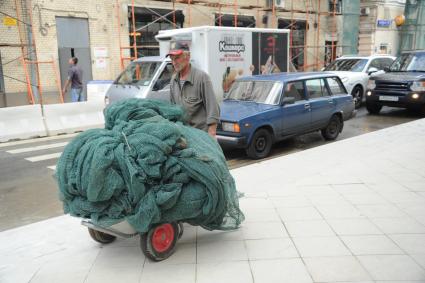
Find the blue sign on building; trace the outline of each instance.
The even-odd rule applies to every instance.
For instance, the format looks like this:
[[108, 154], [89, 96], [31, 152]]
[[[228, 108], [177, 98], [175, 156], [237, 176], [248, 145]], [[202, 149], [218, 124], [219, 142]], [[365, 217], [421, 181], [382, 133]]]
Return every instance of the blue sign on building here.
[[392, 21], [393, 20], [377, 20], [377, 26], [380, 27], [389, 27], [391, 25]]

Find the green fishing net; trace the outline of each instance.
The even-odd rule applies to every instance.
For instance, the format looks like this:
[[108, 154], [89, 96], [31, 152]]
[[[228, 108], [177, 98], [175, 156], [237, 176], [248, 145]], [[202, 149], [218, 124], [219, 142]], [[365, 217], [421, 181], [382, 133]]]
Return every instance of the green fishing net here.
[[80, 134], [66, 146], [57, 164], [56, 176], [65, 213], [84, 218], [89, 218], [97, 225], [107, 227], [122, 221], [128, 221], [139, 233], [147, 232], [153, 224], [178, 221], [182, 221], [211, 230], [227, 230], [237, 228], [244, 218], [239, 206], [238, 193], [233, 179], [229, 172], [225, 158], [219, 145], [207, 133], [185, 125], [184, 113], [180, 107], [159, 101], [152, 100], [131, 99], [113, 104], [105, 110], [105, 129], [91, 129]]

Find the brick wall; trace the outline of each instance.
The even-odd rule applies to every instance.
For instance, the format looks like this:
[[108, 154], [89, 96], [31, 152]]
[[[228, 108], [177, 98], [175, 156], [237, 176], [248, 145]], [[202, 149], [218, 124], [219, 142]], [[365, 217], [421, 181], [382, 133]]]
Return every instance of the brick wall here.
[[[129, 45], [127, 10], [131, 0], [118, 0], [118, 10], [120, 14], [120, 22], [118, 23], [116, 11], [116, 1], [103, 0], [91, 1], [63, 0], [32, 0], [32, 12], [38, 60], [54, 60], [58, 70], [58, 49], [56, 25], [55, 17], [75, 17], [88, 19], [90, 39], [92, 66], [92, 75], [94, 80], [107, 80], [114, 79], [120, 72], [120, 59], [119, 39], [123, 46]], [[176, 9], [182, 10], [185, 16], [185, 27], [189, 26], [189, 12], [191, 16], [191, 26], [208, 25], [214, 25], [214, 13], [219, 13], [219, 8], [196, 5], [191, 5], [190, 9], [185, 4], [176, 4]], [[41, 83], [45, 91], [57, 91], [54, 69], [50, 65], [40, 65]], [[272, 27], [271, 13], [266, 11], [251, 9], [238, 9], [238, 13], [242, 15], [250, 15], [256, 17], [257, 27]], [[17, 28], [12, 26], [8, 28], [0, 24], [1, 42], [19, 43]], [[6, 75], [25, 80], [21, 61], [17, 61], [2, 67]], [[106, 47], [108, 51], [107, 64], [105, 68], [97, 68], [93, 51], [93, 47]], [[307, 34], [307, 45], [316, 45], [318, 30], [314, 28], [313, 23], [318, 20], [315, 15], [310, 15], [308, 19], [310, 25], [310, 29]], [[172, 3], [156, 1], [136, 0], [135, 5], [155, 8], [172, 9]], [[3, 63], [20, 56], [21, 52], [19, 48], [0, 48]], [[5, 78], [6, 92], [17, 92], [26, 91], [26, 85], [22, 83]], [[305, 14], [299, 13], [293, 13], [276, 11], [279, 18], [306, 20]], [[1, 11], [15, 15], [14, 9], [15, 1], [11, 0], [4, 0]], [[238, 5], [265, 5], [266, 0], [239, 0]], [[305, 10], [305, 1], [293, 1], [293, 8], [299, 10]], [[315, 53], [314, 49], [309, 49], [308, 56], [309, 63], [315, 62]], [[324, 45], [325, 37], [325, 32], [322, 28], [320, 32], [319, 44]], [[233, 7], [221, 8], [222, 13], [234, 14]], [[262, 17], [265, 13], [269, 15], [269, 20], [267, 25], [262, 24]], [[328, 11], [327, 1], [322, 1], [321, 11]], [[321, 16], [321, 22], [323, 26], [328, 20], [326, 16]], [[285, 1], [287, 10], [291, 8], [291, 1]], [[311, 1], [313, 5], [313, 10], [317, 10], [317, 1]], [[43, 35], [39, 30], [41, 26], [48, 32]], [[128, 50], [123, 50], [123, 56], [129, 56]], [[118, 38], [118, 26], [120, 26], [121, 38]], [[319, 54], [324, 52], [324, 48], [321, 48]], [[40, 9], [33, 9], [37, 4]]]

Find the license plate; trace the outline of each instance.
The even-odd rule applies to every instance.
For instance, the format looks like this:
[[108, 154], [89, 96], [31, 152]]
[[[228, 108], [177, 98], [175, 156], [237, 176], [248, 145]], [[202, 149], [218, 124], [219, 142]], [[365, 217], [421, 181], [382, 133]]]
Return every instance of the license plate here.
[[379, 100], [384, 101], [398, 101], [399, 99], [399, 97], [395, 96], [379, 96]]

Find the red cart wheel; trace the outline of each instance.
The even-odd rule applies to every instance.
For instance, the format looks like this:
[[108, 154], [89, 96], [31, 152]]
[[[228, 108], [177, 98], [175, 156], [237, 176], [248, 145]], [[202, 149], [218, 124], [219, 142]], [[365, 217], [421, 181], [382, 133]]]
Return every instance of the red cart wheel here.
[[174, 252], [176, 243], [178, 238], [179, 230], [178, 224], [174, 223], [166, 223], [164, 224], [160, 224], [153, 227], [146, 233], [141, 235], [141, 248], [146, 257], [154, 261], [160, 261], [165, 259], [169, 257]]

